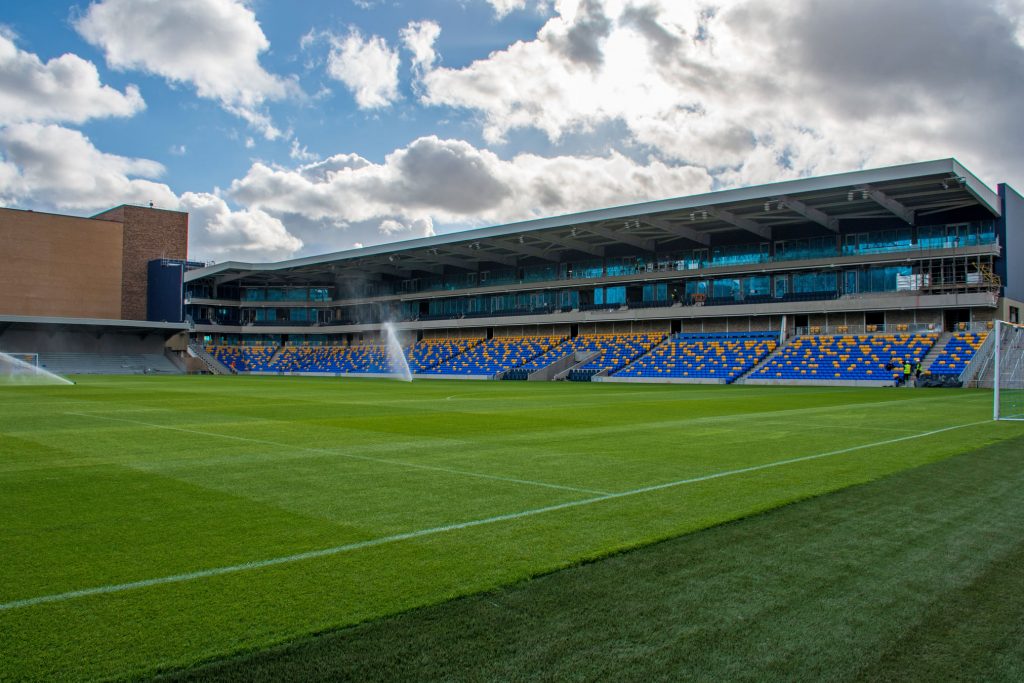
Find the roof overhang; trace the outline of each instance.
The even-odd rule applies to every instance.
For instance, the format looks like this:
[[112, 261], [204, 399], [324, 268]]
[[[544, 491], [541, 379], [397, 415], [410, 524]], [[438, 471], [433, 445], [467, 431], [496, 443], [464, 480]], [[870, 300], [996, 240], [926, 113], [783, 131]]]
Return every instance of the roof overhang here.
[[1000, 215], [999, 196], [953, 158], [781, 182], [549, 217], [271, 263], [250, 263], [231, 261], [186, 272], [186, 282], [213, 277], [221, 284], [256, 274], [281, 282], [309, 283], [311, 275], [337, 279], [353, 274], [411, 277], [414, 272], [441, 273], [445, 265], [491, 263], [507, 265], [521, 255], [556, 261], [566, 250], [579, 252], [584, 258], [602, 256], [608, 246], [624, 244], [646, 251], [708, 245], [713, 234], [741, 231], [751, 239], [772, 240], [775, 227], [813, 224], [836, 233], [840, 222], [895, 218], [909, 224], [928, 225], [928, 217], [973, 206], [996, 218]]
[[173, 323], [125, 320], [13, 315], [0, 314], [0, 331], [8, 329], [62, 329], [78, 332], [99, 332], [104, 331], [139, 334], [143, 333], [160, 334], [169, 336], [189, 329], [188, 323]]

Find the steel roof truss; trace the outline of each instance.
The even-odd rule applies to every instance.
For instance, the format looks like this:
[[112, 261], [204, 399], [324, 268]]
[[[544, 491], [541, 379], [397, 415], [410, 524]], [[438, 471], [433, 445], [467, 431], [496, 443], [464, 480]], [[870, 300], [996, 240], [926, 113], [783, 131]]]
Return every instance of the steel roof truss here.
[[809, 220], [822, 226], [835, 233], [839, 233], [839, 228], [838, 219], [825, 213], [820, 210], [810, 206], [803, 202], [794, 198], [786, 196], [778, 197], [779, 204], [801, 215]]
[[876, 203], [889, 211], [910, 225], [914, 225], [914, 218], [915, 212], [904, 205], [884, 192], [876, 188], [869, 185], [864, 185], [855, 188], [855, 191], [865, 191]]
[[708, 215], [733, 226], [747, 231], [752, 233], [763, 239], [768, 240], [772, 240], [772, 231], [770, 227], [762, 225], [750, 219], [736, 215], [730, 211], [723, 209], [714, 207], [710, 207], [706, 210]]

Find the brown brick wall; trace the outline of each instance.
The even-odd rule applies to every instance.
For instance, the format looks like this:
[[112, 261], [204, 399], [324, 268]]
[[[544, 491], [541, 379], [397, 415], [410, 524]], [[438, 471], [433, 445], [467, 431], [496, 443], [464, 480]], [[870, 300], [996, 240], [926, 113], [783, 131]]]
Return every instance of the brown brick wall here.
[[95, 217], [123, 222], [124, 237], [123, 243], [121, 302], [121, 318], [128, 320], [145, 320], [147, 316], [147, 303], [148, 261], [161, 258], [178, 259], [187, 259], [188, 213], [135, 206], [120, 206]]
[[122, 259], [122, 225], [118, 222], [11, 209], [0, 209], [0, 243], [3, 252], [0, 264], [0, 312], [12, 315], [117, 319], [121, 317]]

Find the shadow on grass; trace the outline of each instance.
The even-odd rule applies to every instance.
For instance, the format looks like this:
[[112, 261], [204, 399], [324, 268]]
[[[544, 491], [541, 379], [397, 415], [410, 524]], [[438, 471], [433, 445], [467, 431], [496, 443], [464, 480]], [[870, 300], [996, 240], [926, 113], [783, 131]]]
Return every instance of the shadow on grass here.
[[165, 680], [311, 681], [320, 680], [795, 680], [1024, 680], [1024, 436], [867, 484], [511, 586], [164, 676]]

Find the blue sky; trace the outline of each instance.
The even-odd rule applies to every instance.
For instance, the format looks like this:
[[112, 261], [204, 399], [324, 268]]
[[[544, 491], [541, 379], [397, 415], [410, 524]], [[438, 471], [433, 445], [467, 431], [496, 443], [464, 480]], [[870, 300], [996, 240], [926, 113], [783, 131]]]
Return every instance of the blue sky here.
[[310, 254], [579, 210], [825, 173], [954, 155], [988, 182], [1024, 185], [1024, 139], [1018, 121], [1024, 106], [1024, 0], [867, 0], [854, 4], [792, 0], [178, 0], [38, 0], [0, 5], [0, 205], [87, 215], [120, 203], [144, 203], [190, 211], [190, 254], [199, 259], [258, 261]]

